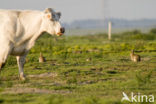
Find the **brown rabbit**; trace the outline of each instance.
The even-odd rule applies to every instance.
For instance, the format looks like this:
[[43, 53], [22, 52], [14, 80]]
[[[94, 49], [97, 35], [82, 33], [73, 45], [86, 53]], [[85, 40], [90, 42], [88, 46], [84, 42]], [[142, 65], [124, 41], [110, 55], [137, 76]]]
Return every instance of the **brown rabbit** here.
[[86, 61], [91, 61], [92, 59], [91, 58], [87, 58]]
[[41, 52], [40, 53], [39, 62], [41, 63], [46, 61], [45, 56], [44, 58]]
[[135, 62], [137, 62], [141, 61], [141, 59], [140, 55], [134, 54], [134, 50], [132, 50], [132, 52], [130, 54], [131, 60]]

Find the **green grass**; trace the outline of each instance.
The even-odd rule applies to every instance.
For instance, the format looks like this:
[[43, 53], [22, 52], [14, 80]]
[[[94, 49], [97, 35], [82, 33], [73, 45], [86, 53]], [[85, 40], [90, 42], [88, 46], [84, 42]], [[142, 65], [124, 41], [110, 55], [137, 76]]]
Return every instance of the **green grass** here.
[[[4, 68], [1, 72], [0, 77], [0, 104], [127, 104], [127, 102], [121, 102], [122, 92], [126, 92], [128, 95], [132, 92], [136, 93], [140, 93], [144, 95], [148, 95], [152, 94], [156, 96], [156, 41], [156, 35], [152, 33], [147, 34], [143, 34], [137, 30], [132, 32], [127, 32], [119, 34], [113, 34], [112, 40], [108, 42], [106, 34], [101, 34], [81, 36], [74, 36], [52, 37], [45, 35], [40, 38], [30, 52], [27, 57], [27, 61], [25, 65], [25, 72], [27, 76], [27, 81], [20, 81], [18, 77], [18, 70], [15, 57], [10, 56]], [[138, 63], [131, 62], [129, 54], [132, 49], [135, 49], [136, 53], [140, 55], [142, 59], [142, 61]], [[38, 63], [38, 59], [40, 51], [41, 51], [47, 60], [45, 63]]]

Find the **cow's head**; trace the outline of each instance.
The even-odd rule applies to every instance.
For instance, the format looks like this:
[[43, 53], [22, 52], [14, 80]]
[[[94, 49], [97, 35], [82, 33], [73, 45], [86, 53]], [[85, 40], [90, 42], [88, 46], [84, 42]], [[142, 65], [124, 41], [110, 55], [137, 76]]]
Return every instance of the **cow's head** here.
[[62, 34], [66, 31], [65, 30], [61, 25], [59, 21], [60, 17], [61, 17], [61, 13], [59, 12], [55, 12], [52, 8], [49, 8], [45, 9], [45, 10], [43, 14], [42, 27], [43, 31], [44, 31], [52, 35], [54, 34], [59, 36], [64, 35]]

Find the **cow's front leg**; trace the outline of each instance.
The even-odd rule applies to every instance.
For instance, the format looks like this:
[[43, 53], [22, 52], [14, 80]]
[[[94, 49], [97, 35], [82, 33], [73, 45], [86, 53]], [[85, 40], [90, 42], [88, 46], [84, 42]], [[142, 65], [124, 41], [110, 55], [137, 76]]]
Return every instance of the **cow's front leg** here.
[[0, 63], [0, 72], [1, 70], [5, 65], [5, 63]]
[[16, 56], [18, 66], [19, 70], [19, 76], [21, 80], [25, 80], [26, 79], [24, 74], [23, 67], [24, 69], [25, 59], [26, 55], [22, 55], [24, 56]]
[[[8, 46], [9, 42], [8, 44], [6, 40], [6, 44], [2, 43], [1, 42], [3, 41], [0, 41], [0, 72], [1, 70], [5, 65], [5, 63], [7, 59], [9, 54], [10, 54], [12, 47], [12, 45]], [[5, 47], [5, 48], [4, 49], [4, 47]]]

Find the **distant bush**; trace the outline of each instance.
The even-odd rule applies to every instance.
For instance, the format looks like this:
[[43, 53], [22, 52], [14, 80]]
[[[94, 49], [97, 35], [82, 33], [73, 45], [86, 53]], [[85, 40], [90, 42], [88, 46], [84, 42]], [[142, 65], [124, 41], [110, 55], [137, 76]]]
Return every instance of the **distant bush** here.
[[156, 28], [154, 28], [150, 30], [150, 33], [155, 34], [156, 34]]
[[141, 31], [139, 30], [133, 30], [132, 33], [135, 34], [141, 34]]
[[135, 30], [131, 31], [127, 31], [122, 33], [121, 35], [133, 35], [138, 34], [142, 34], [140, 30]]
[[155, 38], [155, 36], [151, 34], [135, 34], [137, 35], [132, 35], [132, 39], [141, 40], [154, 40]]

